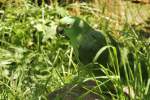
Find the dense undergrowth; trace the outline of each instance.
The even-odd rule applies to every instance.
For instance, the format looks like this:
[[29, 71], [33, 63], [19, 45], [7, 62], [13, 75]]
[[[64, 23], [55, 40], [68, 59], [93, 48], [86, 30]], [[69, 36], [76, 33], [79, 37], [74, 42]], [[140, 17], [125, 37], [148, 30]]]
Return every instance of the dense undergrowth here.
[[[107, 16], [109, 9], [107, 9], [108, 6], [93, 7], [93, 5], [89, 3], [84, 3], [80, 4], [80, 9], [78, 9], [79, 5], [74, 4], [63, 6], [65, 7], [58, 6], [58, 3], [51, 6], [44, 5], [38, 6], [30, 2], [25, 2], [20, 5], [6, 5], [1, 8], [0, 13], [0, 99], [5, 100], [47, 100], [47, 95], [65, 85], [71, 83], [75, 84], [94, 77], [89, 75], [84, 71], [80, 75], [80, 66], [74, 57], [73, 50], [68, 41], [62, 37], [57, 37], [56, 32], [56, 28], [61, 17], [66, 16], [77, 14], [79, 15], [75, 15], [83, 19], [96, 29], [101, 30], [107, 34], [111, 34], [115, 37], [117, 41], [124, 45], [120, 49], [121, 54], [122, 52], [121, 60], [118, 64], [115, 48], [114, 47], [112, 60], [116, 73], [111, 72], [109, 68], [107, 69], [102, 67], [108, 78], [107, 80], [113, 80], [113, 84], [119, 92], [110, 96], [115, 99], [123, 99], [127, 98], [123, 91], [123, 86], [128, 86], [133, 88], [135, 94], [131, 95], [131, 99], [148, 99], [150, 91], [149, 87], [150, 85], [150, 44], [149, 38], [141, 36], [141, 31], [134, 27], [127, 21], [118, 19], [117, 16], [117, 22], [115, 18]], [[125, 77], [125, 81], [120, 80], [119, 75], [124, 72]], [[127, 56], [128, 52], [132, 52], [133, 56], [130, 60]], [[122, 66], [123, 68], [123, 72], [120, 72], [118, 68]], [[132, 65], [128, 63], [132, 61]], [[77, 8], [75, 10], [72, 8]]]

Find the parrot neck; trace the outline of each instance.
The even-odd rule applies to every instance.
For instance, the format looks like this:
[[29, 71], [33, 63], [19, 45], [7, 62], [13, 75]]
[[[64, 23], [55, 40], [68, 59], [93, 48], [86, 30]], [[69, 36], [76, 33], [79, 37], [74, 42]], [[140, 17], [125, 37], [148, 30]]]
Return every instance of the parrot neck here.
[[89, 26], [91, 25], [85, 24], [84, 26], [84, 30], [83, 28], [82, 33], [88, 34], [86, 33], [91, 32], [96, 31], [94, 29]]

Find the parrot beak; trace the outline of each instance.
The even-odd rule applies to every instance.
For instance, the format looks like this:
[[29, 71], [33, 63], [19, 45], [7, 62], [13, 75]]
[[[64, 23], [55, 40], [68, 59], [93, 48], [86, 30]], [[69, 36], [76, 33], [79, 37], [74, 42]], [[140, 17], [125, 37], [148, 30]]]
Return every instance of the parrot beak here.
[[57, 25], [56, 32], [59, 36], [60, 35], [64, 35], [64, 28], [63, 27], [59, 25], [58, 27]]
[[56, 29], [57, 36], [62, 36], [67, 39], [68, 39], [68, 38], [64, 31], [64, 27], [63, 27], [59, 25], [58, 25]]

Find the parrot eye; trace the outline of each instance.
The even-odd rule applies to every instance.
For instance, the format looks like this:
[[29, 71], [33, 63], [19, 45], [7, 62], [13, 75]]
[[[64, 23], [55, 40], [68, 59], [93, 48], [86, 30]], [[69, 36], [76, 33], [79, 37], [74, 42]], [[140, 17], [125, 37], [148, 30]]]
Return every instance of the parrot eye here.
[[68, 28], [71, 28], [71, 24], [66, 24], [67, 29]]

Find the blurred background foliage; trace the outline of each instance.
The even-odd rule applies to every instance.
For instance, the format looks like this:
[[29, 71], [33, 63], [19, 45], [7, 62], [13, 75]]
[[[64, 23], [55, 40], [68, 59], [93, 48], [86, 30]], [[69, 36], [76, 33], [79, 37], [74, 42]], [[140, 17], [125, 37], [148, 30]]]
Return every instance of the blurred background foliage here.
[[[139, 73], [134, 73], [134, 80], [127, 72], [129, 78], [126, 83], [127, 84], [133, 86], [137, 99], [142, 99], [150, 97], [149, 87], [150, 80], [146, 79], [146, 82], [142, 80], [140, 71], [144, 70], [139, 63], [141, 60], [146, 68], [144, 68], [148, 74], [148, 77], [150, 77], [150, 40], [150, 8], [148, 0], [139, 0], [135, 1], [131, 0], [0, 0], [0, 99], [9, 100], [33, 100], [46, 100], [49, 93], [62, 87], [67, 84], [80, 82], [92, 76], [87, 75], [86, 72], [80, 75], [78, 79], [74, 79], [78, 76], [79, 66], [73, 54], [73, 49], [69, 44], [67, 40], [62, 37], [57, 37], [55, 31], [59, 21], [59, 19], [65, 16], [77, 16], [83, 19], [92, 26], [96, 29], [101, 30], [106, 33], [111, 33], [118, 42], [124, 43], [129, 51], [133, 51], [135, 59], [134, 63], [134, 67], [138, 65]], [[126, 98], [126, 96], [122, 93], [115, 95], [114, 98]], [[115, 85], [119, 85], [121, 88], [124, 84], [117, 81]], [[121, 52], [125, 53], [124, 51]]]

